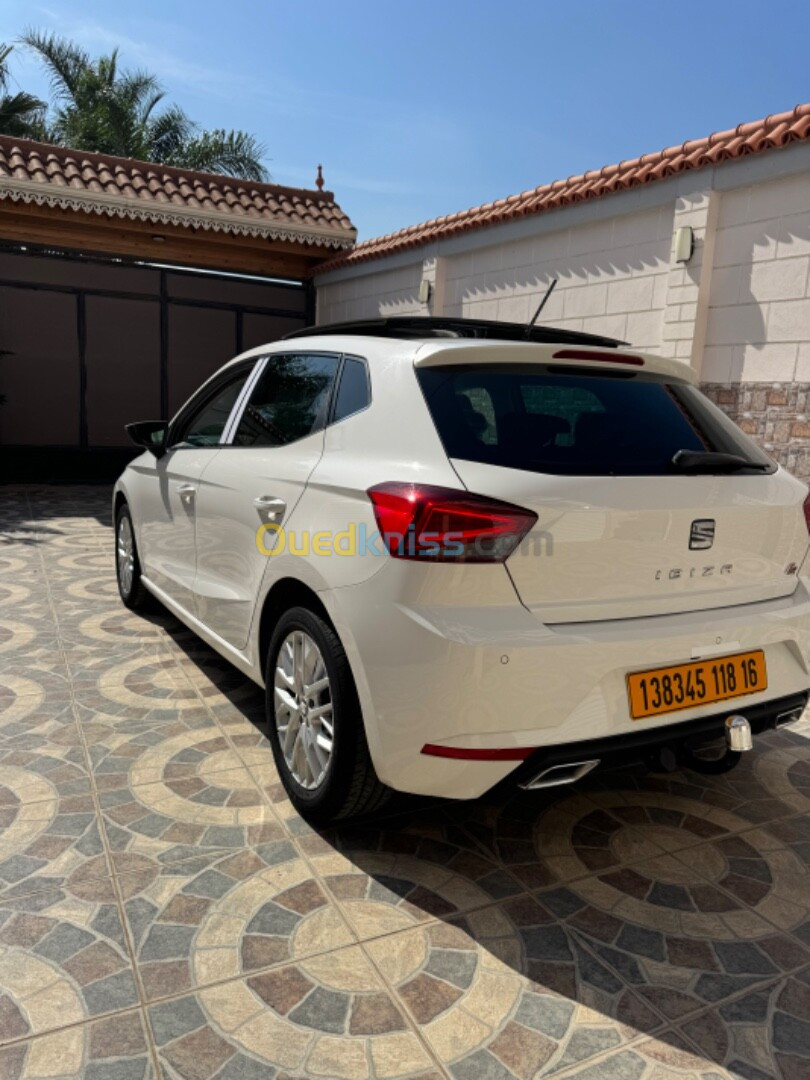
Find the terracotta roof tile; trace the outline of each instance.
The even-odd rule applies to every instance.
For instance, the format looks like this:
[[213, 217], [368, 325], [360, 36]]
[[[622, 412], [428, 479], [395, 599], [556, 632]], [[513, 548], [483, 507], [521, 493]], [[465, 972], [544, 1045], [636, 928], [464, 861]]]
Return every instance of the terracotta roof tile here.
[[792, 110], [687, 142], [563, 180], [559, 180], [519, 194], [438, 218], [360, 243], [347, 253], [336, 256], [315, 268], [317, 274], [418, 247], [437, 240], [591, 199], [725, 161], [810, 139], [810, 103], [798, 105]]
[[342, 248], [350, 246], [357, 235], [353, 225], [328, 191], [289, 188], [70, 149], [0, 135], [0, 198], [58, 205], [74, 210], [165, 222], [182, 226], [287, 238], [304, 243]]

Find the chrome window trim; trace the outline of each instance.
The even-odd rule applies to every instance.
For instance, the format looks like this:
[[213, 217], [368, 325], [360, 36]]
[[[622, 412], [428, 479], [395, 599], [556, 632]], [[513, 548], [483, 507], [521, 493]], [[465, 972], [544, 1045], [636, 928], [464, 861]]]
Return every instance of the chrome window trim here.
[[231, 445], [237, 428], [250, 396], [268, 361], [268, 355], [259, 358], [247, 379], [232, 409], [231, 413], [223, 431], [223, 435], [219, 446], [226, 446]]

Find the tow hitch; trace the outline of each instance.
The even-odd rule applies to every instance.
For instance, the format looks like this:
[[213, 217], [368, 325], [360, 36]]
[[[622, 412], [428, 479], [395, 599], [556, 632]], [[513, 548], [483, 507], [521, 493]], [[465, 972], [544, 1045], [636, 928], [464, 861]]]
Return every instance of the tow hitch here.
[[726, 749], [725, 753], [718, 757], [703, 757], [687, 746], [682, 747], [679, 756], [681, 765], [701, 774], [714, 775], [725, 773], [737, 765], [743, 752], [753, 749], [752, 733], [749, 721], [743, 715], [733, 714], [725, 719], [724, 730]]
[[750, 751], [753, 747], [753, 743], [750, 725], [747, 719], [741, 715], [735, 714], [725, 719], [725, 737], [727, 746], [730, 751], [741, 752]]

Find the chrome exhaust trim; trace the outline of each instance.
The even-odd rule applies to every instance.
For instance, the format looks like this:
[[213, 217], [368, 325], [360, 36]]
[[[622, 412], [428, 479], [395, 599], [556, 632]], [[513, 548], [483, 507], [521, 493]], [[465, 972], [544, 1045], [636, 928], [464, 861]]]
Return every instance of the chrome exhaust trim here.
[[753, 749], [753, 742], [750, 724], [744, 716], [735, 714], [728, 717], [725, 721], [725, 736], [728, 749], [734, 752], [744, 752]]
[[600, 758], [585, 761], [564, 763], [551, 766], [542, 770], [530, 780], [519, 785], [523, 790], [533, 790], [565, 785], [575, 782], [583, 777], [599, 764]]
[[795, 708], [795, 709], [777, 714], [773, 722], [773, 727], [777, 729], [791, 725], [799, 721], [802, 717], [804, 713], [804, 708]]

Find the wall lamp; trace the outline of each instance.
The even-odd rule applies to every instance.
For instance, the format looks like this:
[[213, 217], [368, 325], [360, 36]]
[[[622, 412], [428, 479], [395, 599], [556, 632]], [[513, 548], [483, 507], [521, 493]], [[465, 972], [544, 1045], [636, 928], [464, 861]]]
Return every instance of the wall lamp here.
[[687, 263], [691, 258], [694, 251], [694, 235], [692, 227], [688, 226], [682, 226], [677, 229], [675, 234], [674, 251], [675, 262], [680, 263]]

